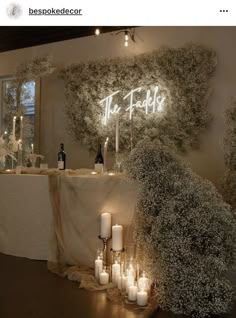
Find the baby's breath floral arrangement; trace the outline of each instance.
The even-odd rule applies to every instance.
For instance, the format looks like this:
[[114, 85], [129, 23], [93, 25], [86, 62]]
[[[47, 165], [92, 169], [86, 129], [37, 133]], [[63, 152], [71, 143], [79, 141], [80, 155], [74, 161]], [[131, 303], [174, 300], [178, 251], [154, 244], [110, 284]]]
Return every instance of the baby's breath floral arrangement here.
[[233, 299], [233, 289], [230, 283], [225, 277], [226, 272], [236, 266], [236, 219], [229, 205], [223, 202], [222, 197], [211, 183], [200, 178], [173, 153], [166, 146], [146, 141], [140, 143], [131, 153], [126, 163], [126, 167], [128, 175], [139, 182], [140, 188], [137, 205], [138, 209], [136, 220], [136, 228], [135, 232], [138, 245], [142, 247], [143, 257], [143, 265], [151, 275], [153, 280], [157, 283], [158, 299], [161, 308], [180, 314], [185, 314], [200, 318], [207, 317], [213, 314], [219, 314], [228, 312]]
[[[133, 145], [147, 136], [152, 140], [159, 140], [165, 144], [174, 146], [181, 150], [185, 150], [189, 147], [197, 147], [199, 134], [207, 128], [210, 118], [207, 108], [207, 104], [209, 93], [209, 81], [216, 66], [216, 55], [213, 50], [200, 45], [189, 44], [179, 48], [163, 48], [155, 52], [124, 58], [104, 59], [67, 66], [60, 75], [64, 81], [66, 101], [65, 109], [68, 119], [68, 126], [74, 138], [82, 143], [91, 151], [96, 150], [98, 142], [104, 141], [109, 136], [109, 148], [114, 150], [115, 140], [115, 117], [110, 118], [107, 126], [102, 125], [102, 116], [105, 107], [99, 101], [119, 90], [119, 97], [114, 101], [120, 105], [124, 105], [123, 97], [135, 88], [142, 87], [144, 91], [158, 85], [161, 94], [166, 97], [162, 113], [146, 114], [136, 108], [133, 114]], [[120, 147], [121, 151], [129, 150], [130, 146], [131, 124], [128, 114], [125, 112], [120, 115]]]
[[5, 168], [5, 164], [8, 157], [15, 161], [16, 161], [15, 155], [15, 151], [16, 153], [18, 149], [18, 144], [15, 140], [15, 139], [11, 134], [8, 139], [3, 136], [0, 136], [0, 170], [1, 168], [3, 169]]
[[222, 179], [222, 184], [224, 199], [229, 203], [236, 209], [236, 99], [233, 97], [229, 106], [225, 111], [226, 127], [226, 131], [224, 141], [224, 152], [225, 166], [226, 168], [223, 180]]

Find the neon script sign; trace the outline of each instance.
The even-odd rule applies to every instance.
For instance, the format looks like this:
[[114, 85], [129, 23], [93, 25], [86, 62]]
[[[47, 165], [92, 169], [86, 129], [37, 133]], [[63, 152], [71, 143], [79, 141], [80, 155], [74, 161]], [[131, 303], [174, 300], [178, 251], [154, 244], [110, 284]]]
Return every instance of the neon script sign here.
[[[149, 88], [146, 92], [146, 97], [142, 100], [138, 100], [136, 94], [141, 92], [144, 88], [140, 87], [131, 90], [127, 95], [123, 97], [123, 101], [127, 99], [129, 101], [128, 106], [125, 111], [129, 112], [129, 116], [130, 120], [135, 109], [136, 108], [143, 108], [146, 114], [151, 113], [161, 112], [163, 109], [163, 104], [166, 98], [159, 94], [159, 88], [160, 87], [156, 86], [153, 92], [153, 94]], [[113, 104], [113, 97], [121, 91], [118, 90], [100, 101], [100, 104], [103, 104], [105, 110], [104, 113], [104, 123], [106, 126], [110, 117], [114, 114], [119, 114], [121, 111], [121, 107], [117, 104]]]

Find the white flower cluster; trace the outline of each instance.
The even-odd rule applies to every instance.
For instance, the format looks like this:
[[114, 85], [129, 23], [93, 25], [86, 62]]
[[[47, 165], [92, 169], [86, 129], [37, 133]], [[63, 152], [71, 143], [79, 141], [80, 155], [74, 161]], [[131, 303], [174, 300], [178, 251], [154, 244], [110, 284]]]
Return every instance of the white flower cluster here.
[[[110, 141], [109, 148], [114, 150], [115, 140], [115, 120], [111, 118], [107, 126], [102, 125], [103, 106], [99, 102], [107, 96], [119, 90], [121, 96], [125, 96], [132, 88], [143, 87], [144, 91], [157, 84], [166, 97], [164, 110], [163, 114], [150, 114], [146, 116], [140, 111], [135, 110], [133, 121], [133, 145], [147, 136], [152, 140], [159, 140], [166, 144], [175, 146], [180, 150], [184, 150], [189, 147], [197, 147], [199, 134], [206, 129], [210, 119], [207, 109], [207, 103], [209, 91], [209, 80], [216, 66], [216, 59], [215, 52], [200, 45], [189, 44], [180, 48], [165, 48], [149, 53], [127, 58], [120, 58], [76, 64], [67, 67], [62, 71], [61, 76], [65, 84], [65, 93], [67, 102], [65, 110], [69, 121], [69, 127], [75, 139], [81, 142], [91, 151], [96, 150], [98, 142], [104, 141], [108, 135]], [[120, 117], [120, 151], [129, 150], [130, 144], [131, 126], [128, 114], [124, 112]], [[117, 95], [114, 103], [122, 104]]]
[[236, 99], [232, 99], [230, 104], [225, 113], [226, 121], [226, 133], [224, 141], [224, 152], [225, 164], [226, 168], [222, 184], [223, 195], [225, 200], [232, 205], [235, 210], [236, 208]]
[[135, 233], [138, 245], [142, 247], [144, 265], [152, 275], [153, 280], [157, 283], [158, 295], [158, 301], [161, 307], [178, 314], [185, 314], [200, 318], [207, 317], [213, 314], [220, 314], [228, 311], [233, 299], [233, 289], [230, 283], [224, 276], [227, 271], [236, 267], [236, 220], [229, 205], [224, 203], [221, 196], [210, 182], [202, 179], [194, 173], [173, 153], [165, 146], [145, 140], [138, 145], [131, 153], [126, 163], [126, 168], [129, 176], [140, 183], [141, 188], [138, 200], [138, 213]]
[[15, 140], [15, 138], [11, 135], [10, 135], [8, 140], [3, 138], [3, 136], [0, 137], [0, 162], [4, 167], [6, 160], [6, 159], [8, 156], [12, 158], [12, 159], [16, 161], [16, 159], [14, 155], [14, 153], [18, 151], [18, 144]]

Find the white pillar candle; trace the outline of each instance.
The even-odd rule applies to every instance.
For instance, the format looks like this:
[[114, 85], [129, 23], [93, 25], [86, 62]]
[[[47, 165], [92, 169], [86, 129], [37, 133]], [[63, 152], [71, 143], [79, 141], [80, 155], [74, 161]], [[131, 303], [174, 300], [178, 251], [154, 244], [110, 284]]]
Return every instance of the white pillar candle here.
[[115, 138], [116, 152], [119, 152], [119, 116], [117, 113], [116, 118], [116, 131]]
[[112, 250], [115, 251], [122, 251], [123, 249], [123, 227], [120, 225], [114, 225], [116, 226], [112, 226]]
[[133, 285], [134, 286], [129, 286], [128, 293], [128, 300], [132, 301], [136, 301], [137, 299], [137, 294], [138, 290], [137, 286]]
[[13, 130], [12, 134], [15, 140], [15, 130], [16, 120], [16, 116], [14, 116], [13, 119]]
[[98, 281], [99, 279], [101, 271], [102, 273], [103, 265], [103, 260], [98, 257], [95, 261], [95, 276]]
[[101, 285], [105, 285], [109, 283], [109, 274], [104, 270], [100, 273], [99, 278], [100, 276], [100, 283]]
[[101, 238], [107, 238], [111, 237], [111, 214], [109, 213], [102, 213], [101, 216], [101, 235], [100, 233]]
[[116, 261], [114, 262], [116, 263], [112, 265], [112, 281], [116, 286], [118, 283], [118, 279], [120, 276], [120, 264]]
[[138, 292], [137, 293], [137, 304], [140, 306], [146, 306], [148, 301], [148, 295], [146, 291], [142, 290]]
[[134, 276], [132, 275], [127, 275], [126, 278], [126, 291], [128, 294], [129, 287], [134, 285]]
[[139, 279], [138, 282], [138, 286], [139, 290], [141, 290], [148, 291], [149, 289], [149, 280], [145, 275], [144, 273]]
[[20, 138], [22, 142], [23, 140], [23, 116], [21, 116], [20, 119]]
[[107, 151], [109, 138], [107, 136], [104, 146], [104, 172], [107, 172]]

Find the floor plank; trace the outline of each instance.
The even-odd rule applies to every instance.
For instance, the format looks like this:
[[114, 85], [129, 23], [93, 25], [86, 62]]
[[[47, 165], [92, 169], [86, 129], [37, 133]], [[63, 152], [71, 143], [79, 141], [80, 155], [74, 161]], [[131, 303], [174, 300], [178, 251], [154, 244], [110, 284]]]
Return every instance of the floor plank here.
[[[143, 315], [131, 312], [119, 305], [112, 303], [106, 299], [106, 294], [103, 292], [89, 292], [78, 288], [78, 284], [59, 277], [48, 272], [44, 261], [37, 261], [0, 254], [0, 317], [5, 318], [96, 318], [139, 318]], [[166, 318], [183, 317], [159, 310], [153, 314], [152, 318]], [[236, 308], [235, 306], [233, 312], [225, 317], [236, 318]]]

